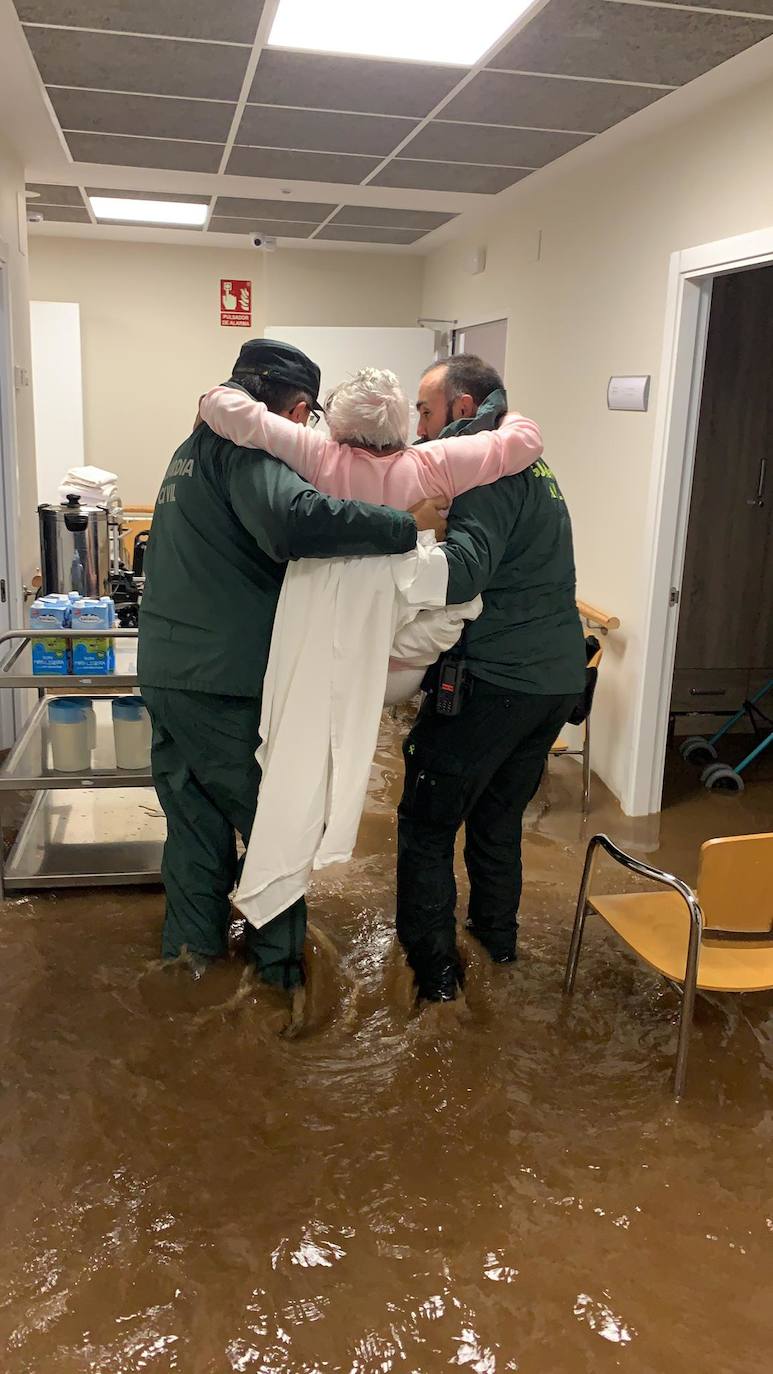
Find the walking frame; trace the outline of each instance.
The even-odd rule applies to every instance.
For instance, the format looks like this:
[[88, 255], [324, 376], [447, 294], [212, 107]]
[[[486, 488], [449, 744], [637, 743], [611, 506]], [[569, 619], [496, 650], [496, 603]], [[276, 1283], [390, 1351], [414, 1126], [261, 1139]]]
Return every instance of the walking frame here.
[[[773, 693], [773, 678], [770, 678], [753, 697], [744, 701], [739, 710], [727, 720], [717, 732], [708, 739], [701, 736], [691, 736], [682, 744], [680, 752], [686, 760], [706, 765], [701, 774], [701, 781], [706, 790], [727, 790], [738, 793], [744, 791], [744, 780], [741, 775], [773, 742], [773, 718], [764, 712], [759, 703]], [[734, 768], [720, 762], [715, 745], [740, 721], [745, 718], [750, 722], [755, 738], [754, 747]]]

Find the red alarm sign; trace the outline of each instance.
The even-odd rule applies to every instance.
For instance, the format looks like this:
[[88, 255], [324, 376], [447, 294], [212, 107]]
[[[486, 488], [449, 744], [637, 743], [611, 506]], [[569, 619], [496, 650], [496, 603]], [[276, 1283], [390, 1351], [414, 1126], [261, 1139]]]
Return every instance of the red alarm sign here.
[[221, 326], [234, 327], [251, 327], [252, 317], [251, 299], [252, 295], [252, 282], [248, 280], [221, 279], [220, 286], [220, 312]]

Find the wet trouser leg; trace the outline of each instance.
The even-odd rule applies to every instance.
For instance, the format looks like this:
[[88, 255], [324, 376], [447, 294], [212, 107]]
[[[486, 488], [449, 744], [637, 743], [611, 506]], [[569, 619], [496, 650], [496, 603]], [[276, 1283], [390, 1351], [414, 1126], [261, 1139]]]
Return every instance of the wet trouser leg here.
[[509, 692], [478, 681], [460, 716], [445, 719], [436, 713], [433, 700], [427, 701], [404, 746], [406, 767], [405, 788], [398, 812], [397, 931], [416, 974], [420, 993], [430, 996], [444, 969], [457, 963], [455, 920], [456, 890], [453, 868], [455, 839], [461, 824], [467, 823], [466, 859], [471, 883], [470, 917], [474, 932], [496, 958], [513, 957], [521, 886], [521, 828], [523, 812], [537, 786], [549, 750], [574, 703], [574, 696], [543, 696]]
[[[159, 799], [168, 821], [162, 872], [167, 901], [162, 943], [162, 957], [175, 958], [186, 948], [193, 953], [215, 958], [226, 954], [231, 912], [230, 898], [238, 873], [236, 834], [248, 843], [256, 810], [260, 771], [254, 755], [259, 741], [259, 703], [253, 699], [148, 687], [142, 689], [153, 723], [152, 772]], [[293, 986], [299, 982], [306, 924], [306, 905], [302, 899], [260, 931], [247, 924], [247, 952], [267, 981]]]

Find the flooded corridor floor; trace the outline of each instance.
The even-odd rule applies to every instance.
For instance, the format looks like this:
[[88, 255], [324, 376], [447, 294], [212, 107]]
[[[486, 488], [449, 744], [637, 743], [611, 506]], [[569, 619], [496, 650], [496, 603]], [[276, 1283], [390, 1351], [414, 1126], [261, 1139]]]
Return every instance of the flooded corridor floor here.
[[458, 1367], [476, 1374], [713, 1371], [748, 1374], [770, 1368], [773, 1339], [773, 995], [699, 1000], [686, 1101], [671, 1103], [676, 997], [591, 922], [574, 1001], [564, 1004], [561, 983], [585, 837], [602, 827], [692, 876], [698, 842], [710, 832], [769, 828], [771, 791], [762, 786], [737, 799], [706, 799], [685, 776], [676, 778], [660, 837], [621, 819], [598, 788], [599, 812], [584, 829], [577, 814], [575, 765], [565, 760], [554, 772], [552, 808], [529, 822], [519, 965], [495, 969], [470, 953], [467, 1005], [413, 1012], [404, 970], [393, 944], [394, 798], [399, 786], [398, 726], [385, 725], [357, 859], [323, 876], [313, 892], [314, 947], [304, 1027], [295, 1039], [282, 1034], [282, 1000], [247, 981], [238, 960], [198, 984], [161, 974], [155, 964], [162, 908], [158, 892], [97, 891], [19, 898], [0, 907], [0, 1141], [3, 1201], [0, 1222], [0, 1341], [2, 1374], [269, 1371], [273, 1374], [429, 1374]]

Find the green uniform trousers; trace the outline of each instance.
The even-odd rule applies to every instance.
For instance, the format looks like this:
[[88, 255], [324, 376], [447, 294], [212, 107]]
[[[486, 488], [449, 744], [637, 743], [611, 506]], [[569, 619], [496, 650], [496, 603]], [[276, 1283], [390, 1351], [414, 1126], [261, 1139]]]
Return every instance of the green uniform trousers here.
[[[158, 796], [168, 821], [162, 871], [167, 900], [162, 945], [163, 958], [176, 958], [186, 948], [192, 953], [215, 958], [227, 954], [231, 908], [230, 897], [238, 877], [236, 833], [248, 844], [256, 809], [261, 774], [255, 756], [259, 741], [260, 704], [256, 699], [144, 686], [143, 693], [153, 724], [152, 773]], [[298, 985], [302, 978], [301, 962], [306, 928], [306, 904], [303, 898], [260, 930], [246, 925], [247, 952], [266, 981], [290, 987]]]

